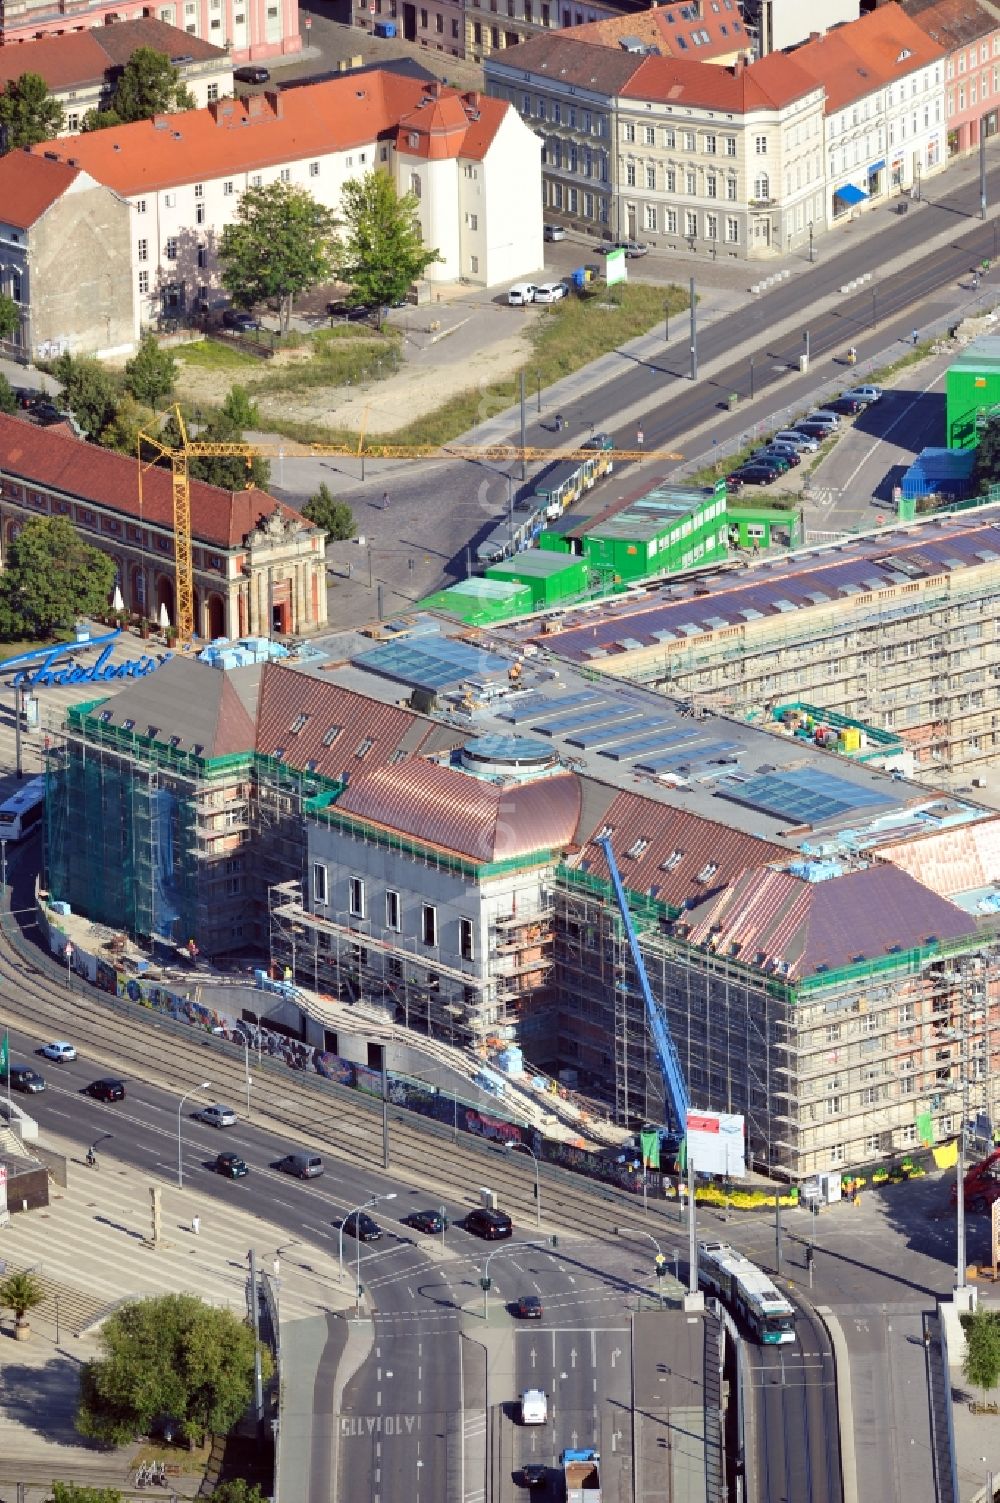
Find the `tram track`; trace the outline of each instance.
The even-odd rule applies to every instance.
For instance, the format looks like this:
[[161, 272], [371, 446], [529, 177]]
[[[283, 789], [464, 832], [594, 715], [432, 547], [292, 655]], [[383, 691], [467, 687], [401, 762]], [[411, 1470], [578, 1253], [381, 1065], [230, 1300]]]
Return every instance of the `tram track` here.
[[799, 1303], [797, 1313], [795, 1347], [761, 1346], [757, 1380], [756, 1431], [758, 1439], [757, 1492], [758, 1503], [844, 1503], [838, 1437], [835, 1373], [829, 1337], [814, 1311]]
[[[0, 1015], [12, 1026], [37, 1036], [39, 1043], [69, 1033], [80, 1052], [109, 1070], [162, 1087], [165, 1061], [180, 1090], [210, 1076], [217, 1099], [246, 1100], [245, 1057], [241, 1048], [226, 1040], [201, 1033], [141, 1006], [103, 993], [78, 976], [70, 994], [60, 965], [39, 948], [30, 932], [33, 922], [12, 929], [13, 917], [7, 911], [0, 926]], [[382, 1102], [317, 1076], [297, 1071], [263, 1054], [258, 1064], [251, 1049], [252, 1117], [257, 1125], [336, 1160], [382, 1168]], [[445, 1125], [390, 1104], [388, 1109], [390, 1160], [387, 1173], [441, 1196], [477, 1204], [476, 1188], [486, 1180], [524, 1231], [535, 1222], [534, 1167], [464, 1133], [456, 1140]], [[572, 1171], [538, 1163], [545, 1226], [590, 1237], [613, 1237], [616, 1224], [637, 1211], [635, 1198], [608, 1186], [574, 1184]], [[665, 1229], [677, 1229], [659, 1206], [648, 1210]]]

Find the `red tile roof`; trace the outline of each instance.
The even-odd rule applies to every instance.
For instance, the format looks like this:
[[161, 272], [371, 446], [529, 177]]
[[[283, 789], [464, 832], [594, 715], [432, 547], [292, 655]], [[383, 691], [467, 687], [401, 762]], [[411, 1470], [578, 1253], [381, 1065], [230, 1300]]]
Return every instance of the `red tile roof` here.
[[889, 865], [879, 865], [814, 883], [778, 870], [749, 870], [724, 893], [702, 906], [690, 933], [691, 941], [792, 981], [864, 961], [884, 959], [891, 945], [906, 950], [975, 934], [977, 922], [955, 905], [926, 888], [903, 871]]
[[936, 42], [893, 0], [886, 5], [795, 49], [789, 58], [826, 90], [826, 113], [830, 114], [944, 57], [947, 49]]
[[80, 175], [79, 169], [60, 162], [44, 161], [38, 164], [23, 151], [13, 151], [0, 157], [0, 221], [22, 230], [27, 230], [42, 217]]
[[[430, 160], [438, 160], [459, 157], [481, 160], [488, 149], [507, 111], [507, 106], [501, 101], [479, 94], [462, 95], [441, 89], [439, 94], [401, 117], [396, 135], [396, 148], [409, 155], [417, 155]], [[412, 134], [419, 136], [416, 145], [411, 142]]]
[[991, 34], [1000, 28], [1000, 18], [995, 10], [990, 11], [976, 0], [900, 0], [902, 10], [924, 30], [932, 40], [949, 49], [954, 49]]
[[620, 92], [622, 97], [655, 100], [680, 107], [689, 106], [716, 109], [736, 114], [780, 108], [814, 92], [818, 81], [796, 63], [797, 55], [773, 53], [748, 67], [743, 65], [706, 67], [702, 62], [678, 58], [646, 57]]
[[579, 859], [570, 862], [606, 880], [607, 864], [594, 836], [609, 829], [613, 849], [626, 888], [677, 909], [698, 902], [737, 879], [746, 869], [789, 859], [785, 848], [717, 822], [665, 804], [635, 791], [619, 792], [602, 818], [599, 828], [588, 833]]
[[268, 663], [263, 671], [258, 703], [256, 750], [265, 756], [274, 756], [280, 751], [287, 765], [347, 781], [403, 755], [409, 756], [420, 750], [441, 751], [462, 744], [465, 738], [460, 732], [407, 709], [395, 706], [343, 687], [333, 678], [326, 680], [282, 664]]
[[378, 826], [412, 836], [423, 843], [482, 862], [519, 859], [562, 848], [572, 840], [580, 810], [581, 790], [578, 777], [568, 770], [521, 783], [499, 785], [449, 766], [415, 757], [396, 765], [384, 766], [360, 773], [337, 803], [337, 809]]
[[751, 47], [735, 0], [723, 10], [702, 6], [700, 16], [683, 15], [686, 6], [658, 6], [636, 14], [617, 15], [579, 26], [563, 29], [560, 34], [604, 46], [619, 47], [622, 38], [635, 38], [649, 46], [656, 46], [667, 55], [705, 62], [749, 51]]
[[375, 71], [356, 78], [347, 76], [279, 93], [269, 92], [240, 101], [225, 99], [206, 107], [34, 146], [35, 154], [72, 162], [124, 195], [162, 189], [196, 180], [248, 172], [263, 166], [296, 161], [358, 147], [395, 133], [400, 120], [415, 113], [426, 98], [425, 109], [445, 109], [457, 119], [455, 100], [467, 119], [464, 133], [454, 130], [448, 155], [482, 160], [510, 106], [499, 101], [485, 101], [478, 120], [470, 119], [476, 108], [455, 91], [387, 71]]
[[[40, 428], [20, 418], [0, 414], [0, 474], [60, 491], [64, 495], [91, 502], [172, 531], [173, 521], [171, 478], [166, 468], [145, 469], [142, 481], [142, 504], [140, 508], [137, 461], [73, 437], [64, 429]], [[314, 526], [293, 509], [277, 502], [264, 491], [227, 492], [199, 481], [191, 481], [192, 530], [195, 541], [228, 548], [238, 547], [264, 514], [269, 514], [279, 504], [282, 515], [300, 521], [304, 529]]]
[[0, 89], [27, 72], [38, 74], [53, 92], [101, 84], [124, 65], [138, 47], [151, 47], [177, 62], [181, 59], [196, 61], [216, 59], [222, 64], [227, 60], [226, 51], [161, 21], [147, 18], [37, 39], [0, 47]]

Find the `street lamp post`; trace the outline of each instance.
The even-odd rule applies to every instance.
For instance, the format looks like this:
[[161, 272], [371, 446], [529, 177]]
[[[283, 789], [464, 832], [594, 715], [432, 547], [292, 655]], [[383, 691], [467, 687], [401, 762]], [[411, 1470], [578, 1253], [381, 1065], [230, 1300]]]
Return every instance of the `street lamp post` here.
[[[384, 1194], [372, 1196], [365, 1202], [349, 1211], [342, 1221], [339, 1231], [339, 1275], [342, 1281], [344, 1271], [343, 1250], [345, 1225], [352, 1215], [359, 1216], [361, 1212], [368, 1209], [378, 1203], [397, 1198], [397, 1192], [389, 1192]], [[360, 1269], [360, 1236], [358, 1236], [358, 1269]], [[360, 1230], [356, 1224], [356, 1231]]]
[[205, 1081], [197, 1087], [193, 1088], [182, 1095], [178, 1104], [177, 1125], [178, 1171], [178, 1189], [183, 1188], [182, 1147], [182, 1111], [186, 1100], [199, 1091], [210, 1089], [211, 1082]]
[[488, 1296], [490, 1287], [489, 1266], [493, 1257], [506, 1253], [521, 1253], [527, 1249], [541, 1246], [541, 1243], [528, 1242], [505, 1247], [497, 1248], [487, 1255], [482, 1276], [480, 1282], [484, 1296], [484, 1320], [488, 1318]]
[[536, 1217], [536, 1226], [540, 1231], [541, 1225], [539, 1162], [537, 1155], [527, 1144], [521, 1142], [505, 1144], [502, 1151], [506, 1154], [518, 1150], [527, 1152], [531, 1155], [534, 1164], [535, 1182]]
[[537, 413], [541, 414], [541, 373], [536, 370], [537, 408]]
[[809, 233], [809, 262], [814, 263], [814, 228], [813, 221], [809, 221], [808, 227]]
[[245, 1055], [245, 1073], [247, 1097], [247, 1117], [249, 1121], [251, 1111], [251, 1082], [249, 1052], [249, 1044], [244, 1036], [241, 1040], [243, 1044]]
[[[615, 1229], [617, 1235], [643, 1237], [654, 1245], [656, 1252], [656, 1265], [658, 1285], [658, 1294], [661, 1307], [663, 1303], [662, 1291], [659, 1287], [659, 1280], [665, 1267], [666, 1260], [659, 1242], [653, 1234], [641, 1228], [619, 1227]], [[674, 1253], [675, 1277], [677, 1269], [677, 1257]]]

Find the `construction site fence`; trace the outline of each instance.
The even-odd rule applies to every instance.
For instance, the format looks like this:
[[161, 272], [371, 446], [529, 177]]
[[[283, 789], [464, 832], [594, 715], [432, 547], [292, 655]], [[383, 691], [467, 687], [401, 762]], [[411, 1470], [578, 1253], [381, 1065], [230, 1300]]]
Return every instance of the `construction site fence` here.
[[[923, 946], [893, 951], [877, 957], [860, 957], [849, 965], [820, 970], [812, 976], [786, 982], [721, 951], [693, 945], [680, 938], [663, 932], [664, 927], [677, 918], [682, 911], [629, 891], [629, 908], [641, 942], [648, 941], [650, 930], [656, 930], [656, 944], [673, 950], [686, 965], [723, 966], [742, 979], [744, 983], [792, 1005], [812, 999], [818, 993], [856, 989], [859, 984], [894, 973], [915, 974], [933, 960], [979, 953], [996, 936], [991, 933], [945, 941], [934, 940]], [[621, 923], [610, 883], [594, 874], [560, 866], [557, 880], [569, 894], [575, 891], [595, 898], [612, 913], [615, 924]]]
[[[230, 988], [234, 1013], [224, 1014], [181, 989], [178, 985], [143, 979], [117, 968], [110, 960], [86, 955], [78, 945], [73, 955], [74, 985], [85, 984], [117, 1014], [143, 1020], [153, 1013], [158, 1023], [194, 1029], [221, 1049], [231, 1049], [242, 1061], [244, 1044], [261, 1051], [261, 1066], [271, 1069], [287, 1068], [304, 1077], [312, 1087], [336, 1094], [346, 1090], [371, 1102], [373, 1111], [381, 1110], [382, 1072], [267, 1028], [266, 1021], [253, 1025], [236, 1016], [242, 994], [256, 1016], [261, 1004], [261, 989], [252, 983]], [[437, 1136], [463, 1134], [463, 1140], [483, 1142], [485, 1151], [518, 1143], [530, 1148], [541, 1163], [617, 1187], [634, 1195], [643, 1194], [643, 1169], [634, 1156], [597, 1152], [574, 1143], [543, 1137], [537, 1130], [517, 1122], [504, 1112], [502, 1101], [489, 1108], [408, 1075], [387, 1070], [386, 1098], [396, 1111], [416, 1115], [433, 1124]], [[67, 965], [27, 939], [9, 911], [9, 894], [0, 913], [3, 931], [27, 961], [63, 988], [67, 984]], [[42, 901], [36, 899], [36, 931], [58, 947], [63, 937]], [[646, 1195], [663, 1198], [665, 1181], [659, 1171], [646, 1171]], [[192, 977], [192, 989], [204, 978]]]

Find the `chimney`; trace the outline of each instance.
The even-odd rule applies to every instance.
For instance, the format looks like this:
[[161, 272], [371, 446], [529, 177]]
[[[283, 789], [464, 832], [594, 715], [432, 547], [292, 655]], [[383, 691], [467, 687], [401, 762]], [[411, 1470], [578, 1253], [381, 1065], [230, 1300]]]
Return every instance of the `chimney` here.
[[442, 86], [440, 82], [436, 80], [426, 84], [426, 91], [429, 97], [435, 100], [440, 99], [442, 91]]
[[276, 90], [268, 90], [264, 92], [264, 97], [267, 101], [273, 115], [277, 119], [283, 118], [283, 99], [281, 94]]
[[472, 90], [465, 93], [463, 99], [464, 103], [472, 110], [479, 110], [481, 106], [481, 92]]
[[745, 67], [744, 56], [742, 54], [737, 57], [732, 66], [732, 70], [733, 76], [737, 78], [741, 76]]

